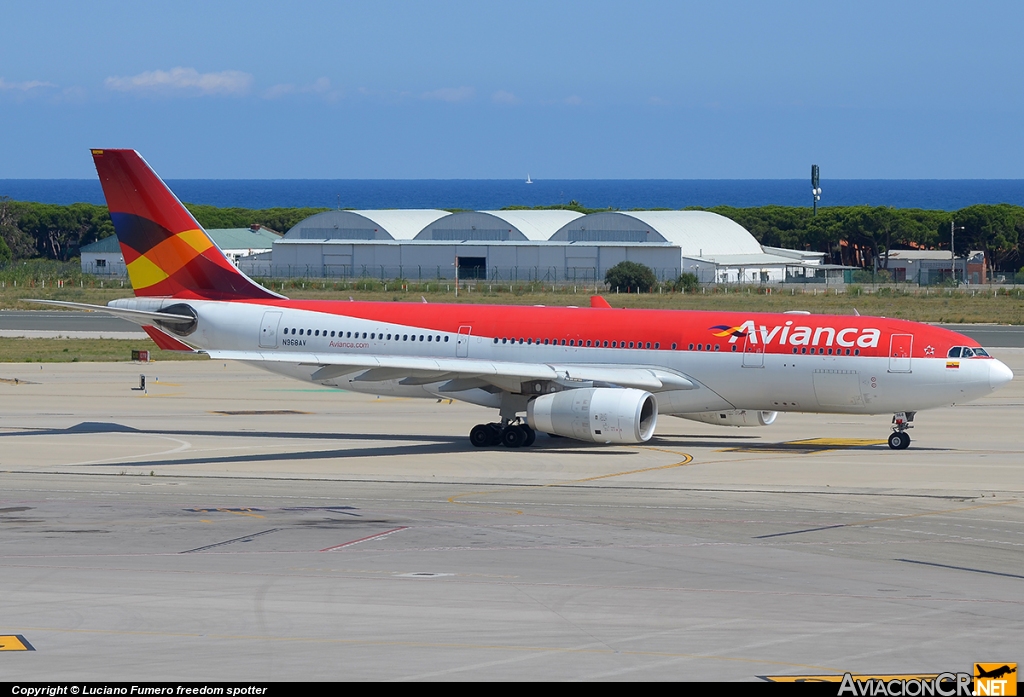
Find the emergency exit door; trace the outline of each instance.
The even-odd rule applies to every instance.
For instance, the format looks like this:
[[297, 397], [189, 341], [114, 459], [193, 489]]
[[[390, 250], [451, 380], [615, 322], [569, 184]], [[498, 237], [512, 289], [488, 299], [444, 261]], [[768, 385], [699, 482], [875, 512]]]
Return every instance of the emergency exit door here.
[[913, 340], [913, 335], [907, 334], [895, 334], [891, 336], [889, 358], [889, 367], [888, 372], [903, 372], [907, 373], [911, 372], [911, 360]]

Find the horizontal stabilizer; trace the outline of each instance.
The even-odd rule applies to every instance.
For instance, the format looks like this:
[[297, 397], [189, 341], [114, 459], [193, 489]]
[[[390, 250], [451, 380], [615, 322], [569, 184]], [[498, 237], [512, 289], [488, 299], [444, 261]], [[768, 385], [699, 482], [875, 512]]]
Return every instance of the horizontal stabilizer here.
[[183, 315], [161, 312], [154, 312], [121, 308], [117, 308], [65, 301], [27, 299], [26, 302], [36, 303], [92, 312], [100, 312], [118, 317], [140, 325], [151, 325], [155, 322], [159, 322], [175, 324], [189, 324], [195, 322], [195, 317], [188, 315]]

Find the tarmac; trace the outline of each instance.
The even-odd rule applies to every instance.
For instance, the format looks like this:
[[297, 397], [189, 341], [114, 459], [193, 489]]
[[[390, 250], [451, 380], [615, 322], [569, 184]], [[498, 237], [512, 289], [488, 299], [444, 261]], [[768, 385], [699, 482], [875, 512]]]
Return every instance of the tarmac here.
[[[767, 429], [723, 428], [662, 416], [655, 439], [641, 447], [592, 445], [541, 436], [529, 450], [473, 449], [466, 434], [493, 414], [467, 404], [380, 398], [311, 387], [245, 366], [212, 361], [145, 364], [0, 364], [0, 673], [6, 681], [196, 680], [756, 680], [769, 675], [970, 671], [974, 662], [1019, 661], [1024, 622], [1024, 470], [1021, 441], [1024, 383], [1019, 378], [985, 400], [919, 413], [909, 451], [891, 451], [885, 444], [891, 416], [783, 414]], [[1000, 349], [993, 353], [1021, 375], [1024, 349]]]

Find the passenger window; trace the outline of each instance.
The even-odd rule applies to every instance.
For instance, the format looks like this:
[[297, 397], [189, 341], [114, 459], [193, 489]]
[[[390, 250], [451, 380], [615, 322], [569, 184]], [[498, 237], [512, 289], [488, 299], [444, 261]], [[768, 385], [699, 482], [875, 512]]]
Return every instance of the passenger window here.
[[629, 342], [629, 348], [631, 348], [631, 350], [634, 346], [634, 342], [630, 341], [632, 342]]
[[654, 345], [655, 350], [660, 348], [660, 342], [656, 342]]
[[694, 348], [694, 344], [690, 343], [688, 347], [688, 350], [693, 350]]
[[449, 337], [447, 336], [444, 337], [444, 342], [448, 343], [447, 342], [449, 341]]

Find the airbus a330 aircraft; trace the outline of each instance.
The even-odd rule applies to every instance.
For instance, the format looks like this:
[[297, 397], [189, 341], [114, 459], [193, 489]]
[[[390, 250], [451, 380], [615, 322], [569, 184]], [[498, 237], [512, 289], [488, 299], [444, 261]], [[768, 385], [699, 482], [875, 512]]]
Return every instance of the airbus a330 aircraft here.
[[114, 300], [106, 306], [55, 303], [113, 314], [140, 324], [162, 349], [205, 352], [213, 358], [237, 360], [312, 383], [378, 395], [456, 399], [498, 410], [499, 421], [474, 426], [469, 437], [475, 447], [532, 445], [536, 431], [592, 442], [637, 443], [651, 439], [659, 414], [728, 426], [768, 426], [779, 412], [894, 413], [890, 448], [906, 449], [916, 411], [979, 398], [1012, 380], [1012, 371], [966, 336], [934, 326], [878, 317], [614, 309], [596, 295], [589, 308], [573, 308], [290, 300], [255, 283], [232, 265], [145, 161], [134, 150], [92, 150], [93, 155], [136, 298]]

